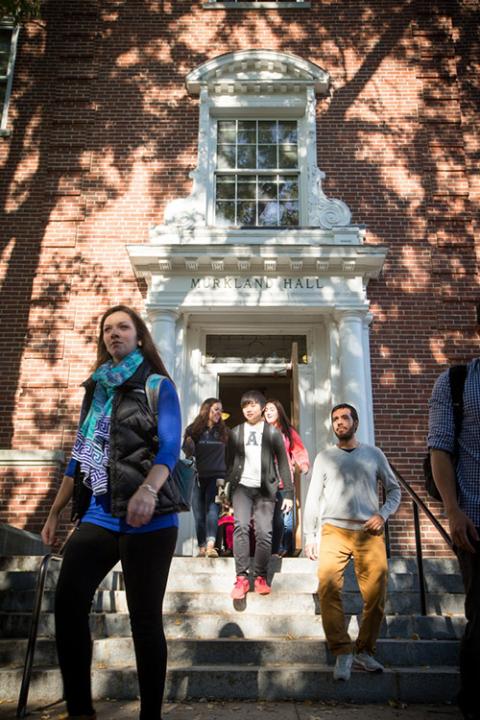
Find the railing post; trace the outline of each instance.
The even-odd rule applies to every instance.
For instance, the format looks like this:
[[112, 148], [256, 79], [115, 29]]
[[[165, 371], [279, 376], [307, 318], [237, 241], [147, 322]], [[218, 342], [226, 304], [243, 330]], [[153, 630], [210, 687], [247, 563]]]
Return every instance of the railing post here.
[[61, 556], [50, 553], [44, 556], [39, 569], [33, 610], [32, 613], [25, 659], [21, 687], [17, 707], [16, 718], [25, 718], [34, 656], [38, 630], [39, 618], [41, 610], [44, 590], [48, 567], [51, 560], [62, 560]]
[[423, 556], [421, 540], [421, 533], [418, 508], [414, 500], [412, 500], [412, 505], [414, 521], [414, 526], [416, 550], [417, 567], [419, 583], [420, 598], [421, 614], [425, 616], [427, 614], [426, 599], [426, 592], [424, 571], [423, 562]]

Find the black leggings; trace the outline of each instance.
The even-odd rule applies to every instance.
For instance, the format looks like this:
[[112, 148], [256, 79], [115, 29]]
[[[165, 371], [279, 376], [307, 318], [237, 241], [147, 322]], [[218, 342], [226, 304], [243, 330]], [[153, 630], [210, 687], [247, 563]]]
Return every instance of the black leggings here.
[[162, 606], [169, 569], [177, 538], [177, 528], [173, 527], [141, 534], [119, 534], [89, 523], [82, 523], [67, 543], [56, 592], [55, 611], [57, 651], [63, 679], [66, 704], [70, 715], [92, 714], [91, 673], [92, 645], [89, 626], [89, 615], [94, 594], [100, 582], [120, 559], [122, 564], [136, 658], [141, 704], [139, 720], [160, 720], [166, 672], [167, 648], [163, 629]]

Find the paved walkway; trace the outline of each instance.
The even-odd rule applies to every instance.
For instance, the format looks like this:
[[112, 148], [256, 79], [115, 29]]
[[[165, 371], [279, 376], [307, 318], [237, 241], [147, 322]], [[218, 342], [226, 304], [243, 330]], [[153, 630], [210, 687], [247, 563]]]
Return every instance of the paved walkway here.
[[[170, 720], [460, 720], [460, 714], [456, 707], [447, 705], [401, 705], [394, 702], [386, 705], [360, 705], [336, 703], [300, 702], [259, 702], [239, 701], [233, 702], [209, 701], [201, 702], [169, 703], [164, 704], [163, 720]], [[98, 720], [137, 720], [139, 702], [102, 700], [95, 703]], [[37, 709], [31, 708], [27, 717], [33, 720], [59, 720], [66, 717], [63, 704]], [[0, 720], [14, 720], [16, 708], [13, 704], [0, 702]]]

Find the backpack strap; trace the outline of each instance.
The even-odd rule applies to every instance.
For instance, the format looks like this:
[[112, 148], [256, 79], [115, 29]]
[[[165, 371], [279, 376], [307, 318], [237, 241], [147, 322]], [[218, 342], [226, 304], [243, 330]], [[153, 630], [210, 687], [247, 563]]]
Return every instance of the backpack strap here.
[[449, 373], [449, 377], [454, 419], [455, 435], [455, 442], [456, 444], [462, 428], [463, 416], [463, 394], [467, 375], [468, 367], [467, 365], [455, 365], [450, 368]]
[[166, 378], [164, 376], [157, 374], [152, 374], [147, 379], [145, 385], [145, 391], [149, 408], [155, 419], [157, 419], [158, 413], [158, 402], [161, 385]]

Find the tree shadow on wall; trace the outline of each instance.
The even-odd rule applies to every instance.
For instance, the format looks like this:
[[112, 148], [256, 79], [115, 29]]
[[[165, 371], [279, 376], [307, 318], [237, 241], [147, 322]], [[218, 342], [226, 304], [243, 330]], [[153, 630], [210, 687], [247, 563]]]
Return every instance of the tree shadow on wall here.
[[[455, 86], [455, 68], [464, 78], [444, 100], [459, 105], [454, 92], [462, 91], [464, 120], [475, 112], [478, 73], [466, 71], [479, 61], [474, 9], [462, 2], [372, 2], [318, 3], [309, 11], [203, 11], [201, 2], [186, 3], [106, 0], [101, 3], [53, 0], [45, 5], [44, 29], [29, 25], [22, 34], [14, 86], [13, 135], [4, 143], [0, 193], [3, 212], [0, 248], [6, 267], [0, 298], [5, 332], [1, 340], [3, 362], [1, 447], [26, 445], [17, 430], [17, 418], [31, 403], [38, 435], [29, 438], [28, 447], [44, 447], [47, 442], [67, 448], [73, 434], [78, 398], [71, 399], [72, 375], [80, 381], [92, 359], [98, 313], [116, 299], [140, 303], [141, 290], [130, 273], [123, 235], [120, 239], [108, 228], [117, 227], [118, 213], [133, 214], [141, 227], [144, 212], [152, 224], [161, 219], [166, 202], [191, 190], [188, 174], [195, 166], [199, 102], [185, 90], [185, 74], [210, 58], [239, 49], [272, 48], [294, 53], [323, 67], [332, 75], [332, 96], [318, 102], [318, 165], [327, 173], [326, 192], [348, 202], [355, 221], [368, 225], [368, 241], [387, 243], [390, 251], [384, 278], [368, 285], [376, 321], [372, 333], [372, 367], [380, 382], [375, 389], [376, 415], [381, 436], [385, 419], [395, 415], [395, 392], [405, 383], [419, 391], [405, 402], [412, 412], [400, 411], [397, 423], [406, 447], [418, 443], [425, 426], [425, 403], [438, 364], [473, 351], [473, 339], [468, 349], [439, 339], [458, 314], [462, 283], [470, 283], [462, 335], [471, 334], [478, 277], [473, 277], [474, 245], [471, 226], [460, 225], [464, 243], [454, 243], [456, 204], [464, 204], [464, 217], [469, 216], [468, 195], [449, 193], [445, 172], [460, 176], [473, 160], [465, 144], [459, 120], [443, 121], [446, 107], [433, 91], [419, 91], [419, 76], [425, 89], [435, 68]], [[453, 68], [444, 68], [438, 51], [447, 37]], [[407, 327], [420, 328], [408, 353], [404, 352]], [[405, 90], [395, 78], [410, 71], [411, 82]], [[432, 313], [431, 330], [424, 322], [426, 309]], [[48, 405], [38, 400], [47, 393], [54, 399]], [[144, 242], [146, 237], [134, 235], [127, 242]], [[443, 146], [444, 152], [436, 158], [431, 149]], [[459, 167], [459, 146], [465, 158]]]

